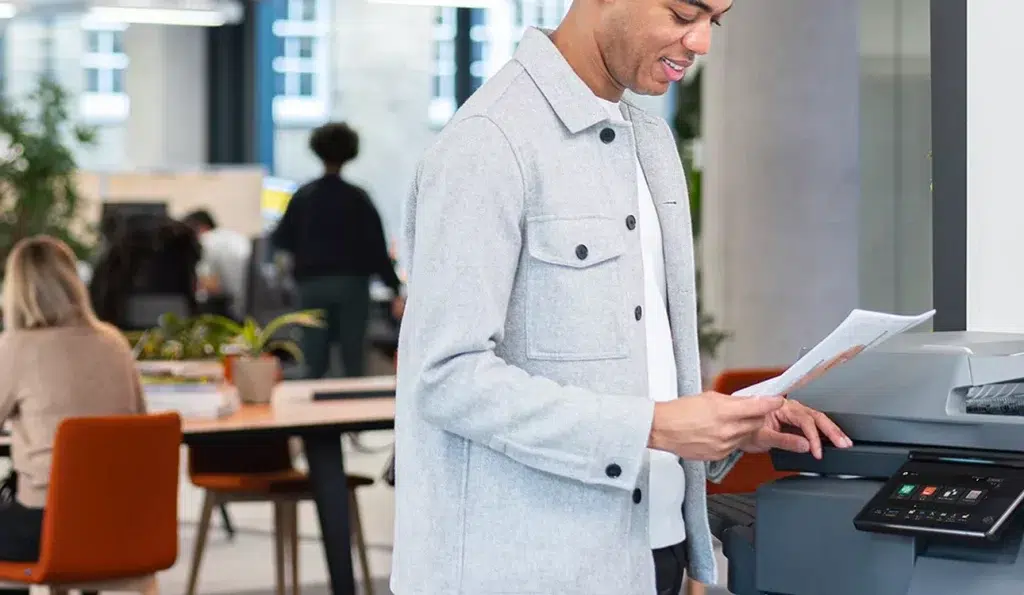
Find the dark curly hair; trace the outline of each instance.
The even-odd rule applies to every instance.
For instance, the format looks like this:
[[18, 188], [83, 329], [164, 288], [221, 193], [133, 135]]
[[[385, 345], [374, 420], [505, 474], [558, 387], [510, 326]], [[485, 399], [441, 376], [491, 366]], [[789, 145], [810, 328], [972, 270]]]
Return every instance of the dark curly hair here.
[[357, 133], [344, 122], [331, 122], [314, 129], [309, 140], [309, 147], [318, 158], [327, 166], [343, 166], [358, 155], [359, 145], [359, 138]]

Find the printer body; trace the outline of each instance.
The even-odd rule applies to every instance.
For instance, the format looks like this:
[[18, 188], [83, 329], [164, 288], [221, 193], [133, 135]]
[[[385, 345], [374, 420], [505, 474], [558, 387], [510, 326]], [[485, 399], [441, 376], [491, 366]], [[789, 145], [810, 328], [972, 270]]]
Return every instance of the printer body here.
[[809, 455], [772, 451], [775, 469], [800, 473], [761, 486], [756, 493], [756, 522], [722, 539], [729, 562], [729, 590], [738, 595], [928, 595], [956, 594], [1019, 595], [1024, 592], [1024, 375], [1024, 335], [992, 333], [902, 333], [836, 367], [788, 396], [829, 415], [855, 442], [850, 449], [826, 448], [821, 461]]

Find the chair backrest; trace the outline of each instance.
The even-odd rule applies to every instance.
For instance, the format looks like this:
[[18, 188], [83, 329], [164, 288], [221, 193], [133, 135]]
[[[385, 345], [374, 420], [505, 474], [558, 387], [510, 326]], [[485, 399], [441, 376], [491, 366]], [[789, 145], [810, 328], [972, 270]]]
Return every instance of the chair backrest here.
[[71, 418], [62, 422], [58, 429], [54, 446], [48, 499], [45, 512], [37, 582], [70, 582], [97, 581], [150, 574], [172, 567], [177, 558], [178, 532], [179, 455], [182, 438], [181, 420], [176, 412], [147, 415]]
[[[763, 483], [791, 475], [790, 473], [776, 471], [768, 454], [746, 454], [737, 463], [727, 476], [719, 483], [708, 482], [707, 490], [709, 494], [730, 493], [752, 493]], [[725, 370], [714, 379], [712, 390], [725, 394], [730, 394], [782, 374], [786, 368], [763, 367], [765, 368], [738, 368]]]
[[192, 315], [187, 296], [175, 294], [134, 294], [127, 297], [122, 326], [124, 330], [148, 330], [158, 325], [160, 316], [166, 313], [172, 313], [181, 318], [187, 318]]

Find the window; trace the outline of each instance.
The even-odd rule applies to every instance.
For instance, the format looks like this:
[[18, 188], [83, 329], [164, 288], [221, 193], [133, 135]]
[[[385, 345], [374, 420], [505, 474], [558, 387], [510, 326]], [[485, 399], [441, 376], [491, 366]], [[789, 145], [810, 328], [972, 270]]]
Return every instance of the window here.
[[[453, 7], [436, 8], [433, 36], [433, 72], [432, 95], [428, 116], [431, 123], [440, 126], [449, 120], [457, 108], [456, 87], [455, 79], [460, 65], [456, 62], [455, 51], [455, 42], [457, 27], [456, 15], [458, 10]], [[491, 60], [491, 32], [488, 25], [488, 11], [483, 9], [470, 9], [471, 21], [470, 36], [472, 43], [471, 58], [468, 66], [472, 79], [472, 90], [476, 90], [493, 72], [493, 64]]]
[[559, 25], [569, 8], [572, 0], [511, 0], [513, 13], [512, 20], [513, 36], [513, 52], [528, 27], [537, 27], [549, 29], [554, 29]]
[[[510, 0], [487, 9], [472, 9], [470, 35], [472, 42], [472, 55], [468, 67], [473, 78], [472, 89], [476, 89], [510, 59], [528, 26], [554, 29], [562, 21], [571, 4], [571, 0]], [[428, 115], [430, 122], [436, 125], [442, 125], [449, 120], [456, 110], [455, 77], [459, 67], [455, 60], [456, 8], [445, 7], [436, 9], [433, 36], [433, 70], [432, 97]]]
[[82, 60], [83, 75], [82, 92], [80, 96], [80, 112], [85, 119], [95, 121], [116, 121], [126, 119], [129, 111], [129, 101], [125, 86], [125, 75], [129, 60], [124, 51], [123, 40], [125, 25], [106, 23], [99, 24], [85, 23], [85, 44]]
[[329, 92], [328, 79], [329, 61], [326, 35], [329, 25], [328, 0], [286, 0], [286, 15], [273, 23], [273, 32], [280, 40], [280, 53], [273, 63], [275, 78], [274, 119], [279, 122], [318, 122], [327, 117]]
[[432, 93], [428, 116], [431, 122], [439, 125], [444, 123], [453, 115], [456, 108], [455, 87], [455, 77], [456, 67], [455, 58], [456, 8], [446, 7], [436, 9], [435, 22], [433, 30], [433, 64]]

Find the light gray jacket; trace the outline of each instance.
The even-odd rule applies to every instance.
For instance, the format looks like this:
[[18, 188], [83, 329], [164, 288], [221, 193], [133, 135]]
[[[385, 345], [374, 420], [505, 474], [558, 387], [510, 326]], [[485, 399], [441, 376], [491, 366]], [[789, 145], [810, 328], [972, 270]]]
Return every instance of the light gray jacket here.
[[[405, 238], [409, 299], [400, 335], [396, 425], [396, 509], [392, 588], [397, 595], [653, 595], [655, 586], [648, 527], [648, 437], [654, 406], [647, 393], [641, 245], [637, 218], [638, 202], [634, 155], [639, 155], [662, 225], [671, 321], [681, 396], [701, 391], [696, 319], [693, 248], [686, 185], [674, 138], [665, 122], [627, 104], [627, 123], [611, 123], [597, 100], [542, 31], [530, 29], [512, 59], [462, 107], [423, 158], [406, 209]], [[713, 583], [716, 571], [706, 512], [704, 463], [684, 461], [687, 489], [684, 509], [692, 577]], [[723, 475], [734, 457], [714, 469]]]

